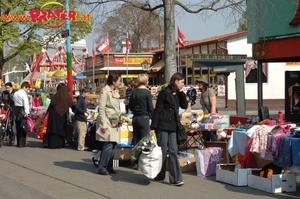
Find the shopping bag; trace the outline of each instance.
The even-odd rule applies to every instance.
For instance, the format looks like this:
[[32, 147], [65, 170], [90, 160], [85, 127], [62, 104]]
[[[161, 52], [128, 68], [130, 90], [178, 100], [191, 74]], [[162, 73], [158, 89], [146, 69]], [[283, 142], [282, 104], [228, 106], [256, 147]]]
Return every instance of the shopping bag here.
[[29, 117], [27, 117], [27, 124], [30, 131], [27, 133], [29, 134], [32, 133], [30, 134], [34, 133], [34, 124], [33, 120]]
[[132, 150], [131, 156], [131, 160], [134, 161], [136, 161], [139, 157], [142, 151], [142, 147], [146, 144], [144, 143], [150, 143], [148, 142], [152, 141], [156, 143], [157, 141], [156, 134], [155, 134], [152, 136], [148, 135], [143, 137], [137, 144], [136, 142], [136, 144]]
[[143, 150], [139, 156], [138, 165], [140, 169], [147, 178], [153, 179], [158, 175], [161, 170], [162, 166], [162, 152], [161, 147], [158, 146], [155, 141], [155, 145], [151, 151], [147, 150], [144, 152]]
[[197, 172], [197, 176], [206, 176], [204, 177], [212, 176], [216, 174], [216, 165], [222, 163], [222, 150], [224, 150], [220, 147], [208, 147], [210, 148], [197, 149], [195, 150], [196, 166]]
[[41, 123], [40, 127], [38, 129], [36, 136], [38, 139], [43, 139], [45, 134], [47, 130], [47, 126], [49, 113], [47, 112], [45, 116], [44, 117], [43, 121]]

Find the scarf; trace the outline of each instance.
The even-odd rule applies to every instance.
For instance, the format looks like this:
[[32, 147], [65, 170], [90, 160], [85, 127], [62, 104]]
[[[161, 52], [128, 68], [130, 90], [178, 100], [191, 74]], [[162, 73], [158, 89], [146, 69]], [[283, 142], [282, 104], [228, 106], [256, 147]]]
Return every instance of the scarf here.
[[70, 90], [68, 86], [64, 86], [57, 90], [57, 91], [53, 97], [51, 99], [51, 104], [60, 116], [61, 116], [68, 112], [70, 107], [73, 105], [73, 102], [69, 94]]

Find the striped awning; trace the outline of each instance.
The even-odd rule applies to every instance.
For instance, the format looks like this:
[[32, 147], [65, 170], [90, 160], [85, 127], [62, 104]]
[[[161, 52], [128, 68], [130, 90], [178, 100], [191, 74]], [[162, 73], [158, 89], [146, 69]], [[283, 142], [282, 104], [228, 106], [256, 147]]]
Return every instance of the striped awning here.
[[162, 59], [148, 69], [149, 74], [150, 73], [153, 72], [157, 72], [161, 70], [164, 66], [164, 59]]

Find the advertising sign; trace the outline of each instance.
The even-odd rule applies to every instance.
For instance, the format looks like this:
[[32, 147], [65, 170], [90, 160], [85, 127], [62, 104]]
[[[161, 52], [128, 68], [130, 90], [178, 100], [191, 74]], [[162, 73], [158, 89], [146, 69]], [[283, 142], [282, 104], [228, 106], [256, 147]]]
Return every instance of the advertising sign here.
[[285, 71], [285, 120], [288, 121], [296, 123], [300, 123], [300, 71]]
[[[40, 9], [31, 10], [29, 11], [29, 15], [25, 14], [17, 14], [1, 15], [1, 21], [6, 22], [12, 21], [13, 22], [25, 22], [30, 21], [33, 23], [43, 23], [46, 28], [58, 28], [62, 27], [65, 23], [66, 20], [75, 21], [91, 21], [91, 15], [89, 14], [84, 14], [80, 15], [80, 13], [73, 10], [65, 10], [64, 8], [64, 4], [58, 2], [52, 1], [51, 1], [44, 4], [40, 7]], [[53, 9], [53, 6], [57, 7], [57, 9]]]

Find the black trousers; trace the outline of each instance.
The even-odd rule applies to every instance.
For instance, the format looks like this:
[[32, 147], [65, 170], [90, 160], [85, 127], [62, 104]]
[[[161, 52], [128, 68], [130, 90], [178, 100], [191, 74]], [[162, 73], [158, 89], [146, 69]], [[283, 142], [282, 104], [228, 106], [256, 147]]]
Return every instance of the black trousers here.
[[217, 141], [217, 138], [216, 131], [202, 131], [204, 141]]
[[27, 135], [26, 131], [25, 133], [22, 127], [21, 126], [21, 121], [16, 121], [17, 138], [17, 147], [26, 147], [27, 145], [26, 141]]
[[144, 137], [149, 134], [150, 129], [149, 120], [149, 116], [134, 116], [132, 123], [133, 127], [133, 140], [134, 144], [136, 144]]

